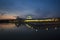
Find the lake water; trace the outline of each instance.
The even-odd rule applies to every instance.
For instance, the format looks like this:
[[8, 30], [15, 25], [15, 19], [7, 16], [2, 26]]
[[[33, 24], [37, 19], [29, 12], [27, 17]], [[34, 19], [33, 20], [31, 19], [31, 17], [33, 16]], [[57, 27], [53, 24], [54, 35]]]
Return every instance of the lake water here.
[[[54, 29], [52, 28], [51, 29], [48, 29], [48, 26], [40, 26], [40, 24], [38, 24], [39, 26], [36, 25], [35, 24], [33, 25], [33, 24], [32, 25], [24, 24], [23, 26], [22, 24], [15, 24], [15, 23], [0, 23], [0, 31], [4, 32], [5, 30], [6, 32], [38, 32], [38, 31], [49, 31], [50, 30], [51, 31], [52, 30], [52, 31], [55, 30], [56, 31], [57, 29], [60, 29], [56, 27], [54, 27]], [[52, 25], [51, 27], [53, 27]], [[45, 28], [45, 27], [47, 27]], [[31, 24], [31, 23], [30, 23]], [[35, 26], [34, 25], [35, 25]], [[50, 25], [49, 25], [50, 26]], [[40, 27], [40, 28], [39, 27]], [[41, 27], [42, 27], [42, 28]], [[36, 28], [36, 29], [35, 29]], [[39, 28], [39, 29], [38, 29]]]
[[19, 25], [19, 28], [18, 26], [17, 28], [18, 24], [17, 25], [13, 23], [4, 23], [0, 24], [0, 37], [5, 38], [9, 38], [7, 37], [11, 38], [15, 38], [13, 39], [17, 38], [20, 39], [18, 38], [25, 39], [23, 38], [27, 39], [31, 38], [30, 39], [34, 38], [35, 40], [35, 38], [38, 39], [49, 39], [54, 38], [54, 39], [60, 35], [60, 30], [45, 30], [41, 29], [37, 30], [30, 27], [27, 26], [29, 25]]
[[3, 31], [10, 32], [28, 32], [26, 31], [30, 32], [35, 30], [33, 29], [31, 29], [24, 25], [19, 25], [19, 27], [16, 27], [18, 26], [13, 23], [3, 23], [1, 24], [0, 25], [0, 31], [1, 31], [5, 32]]

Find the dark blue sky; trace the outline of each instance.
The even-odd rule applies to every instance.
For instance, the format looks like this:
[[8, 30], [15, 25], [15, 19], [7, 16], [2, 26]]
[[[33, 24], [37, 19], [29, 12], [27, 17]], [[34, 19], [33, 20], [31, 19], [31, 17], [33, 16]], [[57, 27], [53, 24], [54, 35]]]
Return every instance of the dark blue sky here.
[[34, 17], [60, 17], [60, 0], [0, 0], [0, 12], [2, 12], [10, 14], [14, 14], [22, 16], [27, 15], [34, 15]]

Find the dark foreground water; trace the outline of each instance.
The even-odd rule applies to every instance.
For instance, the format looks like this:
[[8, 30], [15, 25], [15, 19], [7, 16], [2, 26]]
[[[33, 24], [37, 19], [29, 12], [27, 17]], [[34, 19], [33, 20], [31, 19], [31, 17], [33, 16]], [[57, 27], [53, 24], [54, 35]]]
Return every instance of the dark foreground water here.
[[18, 39], [16, 40], [21, 39], [22, 40], [22, 39], [26, 40], [25, 39], [29, 40], [30, 39], [34, 39], [32, 40], [36, 39], [34, 40], [42, 39], [46, 40], [44, 39], [59, 39], [60, 37], [60, 29], [56, 30], [51, 29], [53, 30], [44, 30], [40, 29], [38, 30], [34, 29], [29, 26], [29, 27], [25, 25], [19, 25], [19, 27], [17, 27], [18, 25], [11, 23], [6, 24], [8, 23], [6, 23], [2, 23], [4, 24], [0, 24], [0, 39]]

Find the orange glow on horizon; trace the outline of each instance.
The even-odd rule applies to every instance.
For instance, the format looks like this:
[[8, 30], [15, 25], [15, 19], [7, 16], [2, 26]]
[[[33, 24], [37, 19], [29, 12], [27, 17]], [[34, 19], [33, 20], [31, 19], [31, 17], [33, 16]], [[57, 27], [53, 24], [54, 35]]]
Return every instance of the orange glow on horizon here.
[[17, 18], [12, 15], [2, 15], [4, 16], [0, 16], [0, 19], [15, 19]]

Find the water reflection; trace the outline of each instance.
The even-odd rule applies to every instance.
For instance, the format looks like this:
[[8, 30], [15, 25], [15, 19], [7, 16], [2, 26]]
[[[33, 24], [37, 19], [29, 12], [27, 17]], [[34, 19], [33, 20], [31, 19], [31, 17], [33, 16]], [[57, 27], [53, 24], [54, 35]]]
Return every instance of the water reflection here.
[[[17, 28], [22, 27], [22, 29], [26, 29], [26, 27], [29, 31], [29, 27], [31, 29], [37, 29], [38, 30], [40, 29], [44, 30], [42, 29], [47, 30], [50, 28], [52, 29], [56, 29], [60, 27], [60, 25], [52, 25], [54, 24], [50, 25], [51, 24], [47, 25], [49, 24], [45, 25], [46, 24], [43, 25], [39, 23], [21, 23], [23, 24], [19, 23], [3, 23], [1, 24], [0, 22], [0, 29], [13, 29], [17, 27]], [[20, 25], [24, 25], [25, 28], [24, 28]]]
[[17, 23], [0, 23], [0, 29], [10, 29], [18, 27], [19, 27], [23, 24]]
[[33, 29], [29, 29], [26, 25], [17, 23], [0, 23], [0, 32], [29, 32], [36, 31]]
[[27, 27], [34, 29], [38, 29], [39, 31], [39, 29], [44, 30], [51, 30], [51, 29], [55, 30], [60, 28], [60, 24], [51, 24], [47, 23], [49, 24], [39, 23], [27, 23], [27, 25], [26, 23]]
[[11, 29], [15, 27], [15, 24], [11, 23], [3, 23], [1, 24], [0, 25], [0, 29]]

